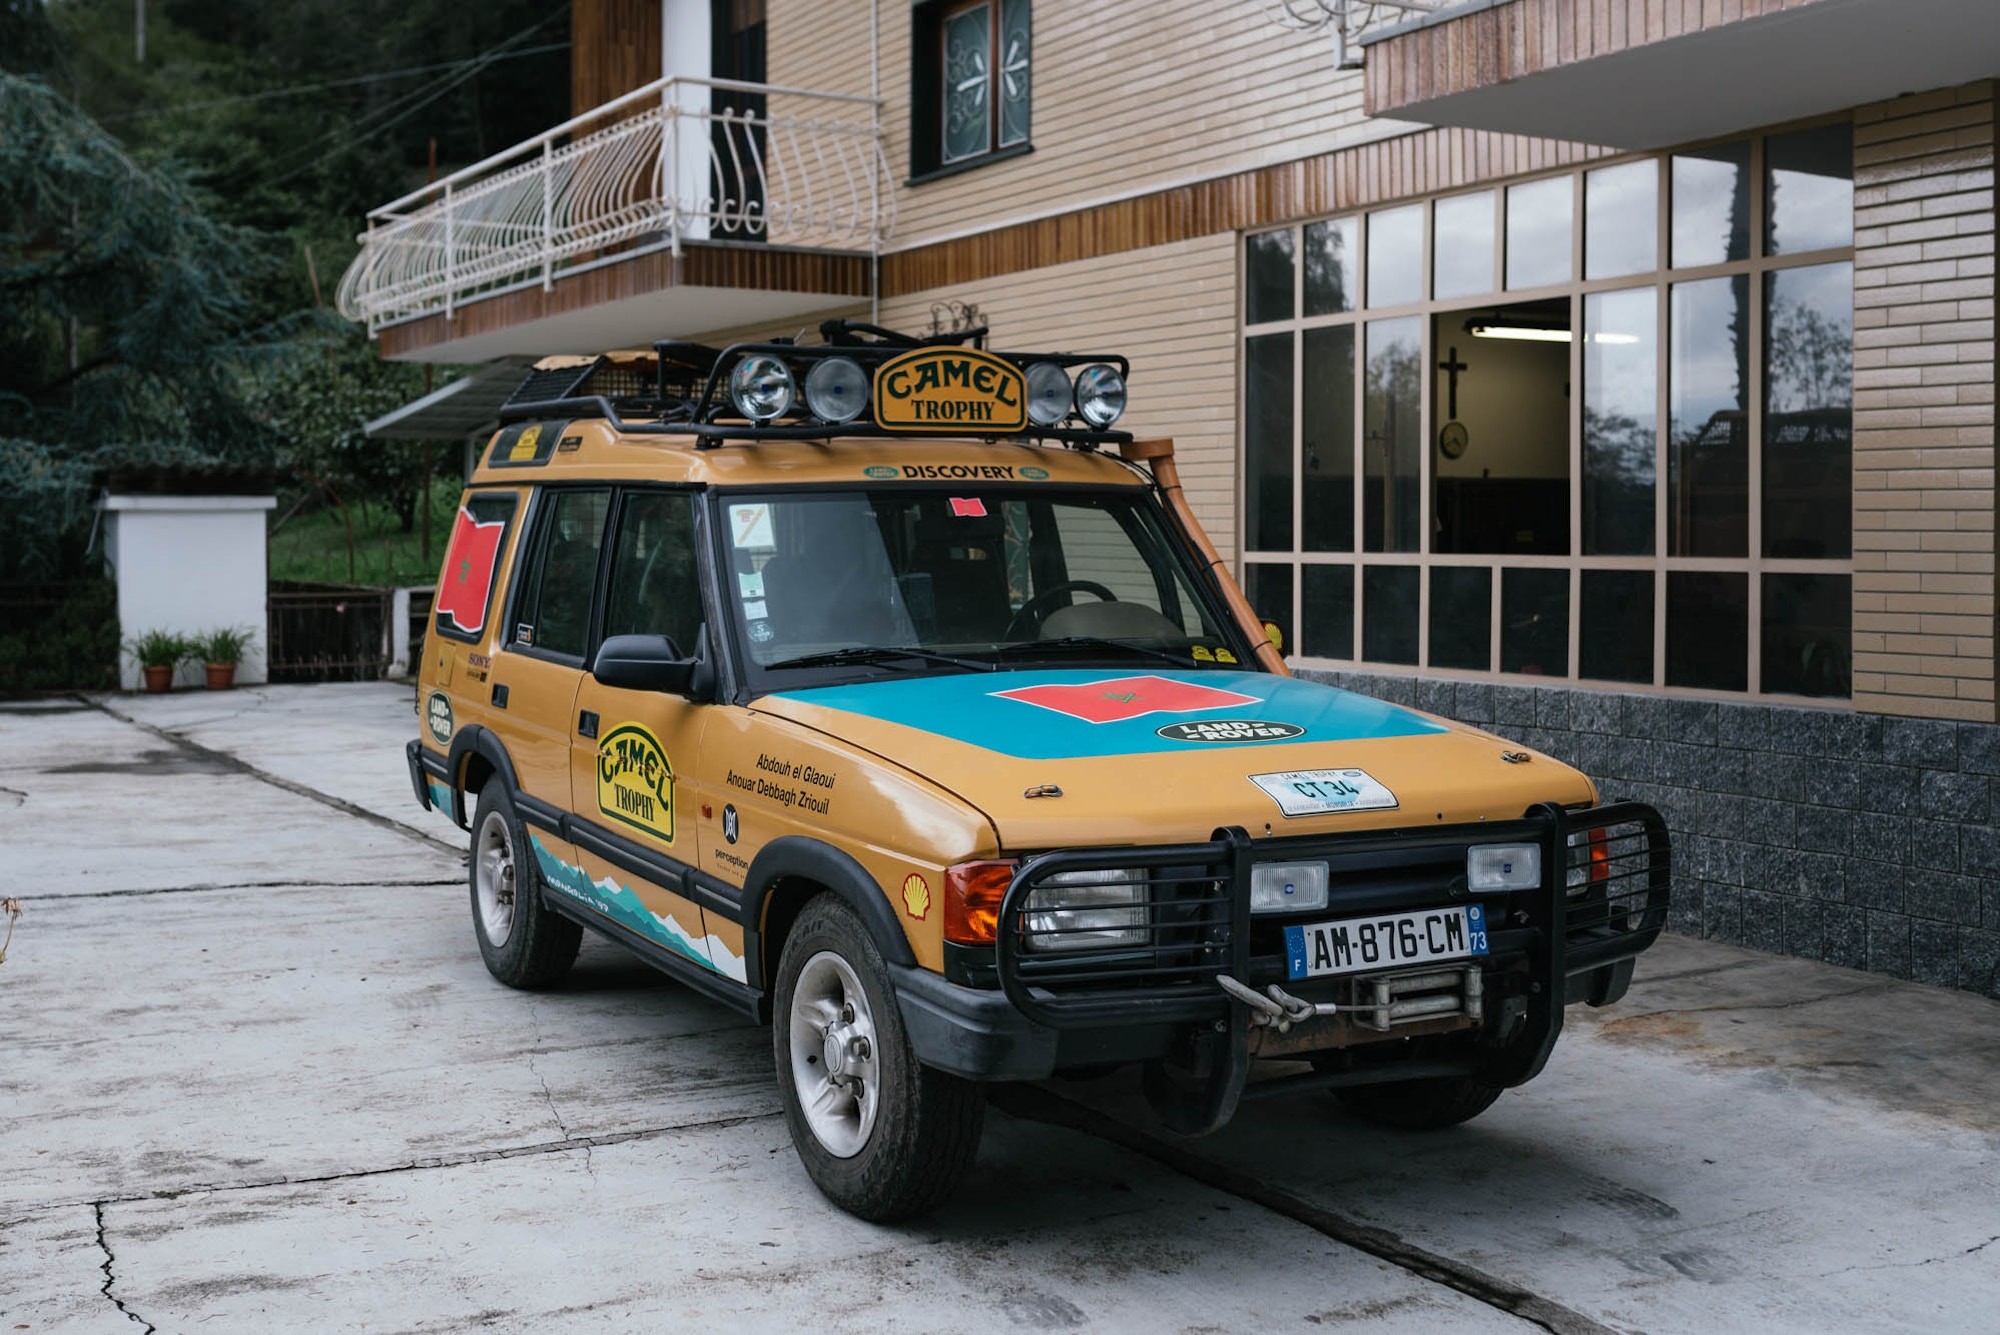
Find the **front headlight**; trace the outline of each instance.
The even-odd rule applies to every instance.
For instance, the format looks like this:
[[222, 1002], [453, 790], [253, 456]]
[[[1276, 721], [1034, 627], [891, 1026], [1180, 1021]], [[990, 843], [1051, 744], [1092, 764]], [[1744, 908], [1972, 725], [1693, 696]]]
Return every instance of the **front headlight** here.
[[1026, 933], [1025, 948], [1032, 953], [1143, 946], [1147, 941], [1147, 913], [1144, 897], [1144, 873], [1136, 868], [1063, 872], [1050, 876], [1030, 893], [1025, 903]]
[[1536, 844], [1496, 844], [1470, 847], [1467, 856], [1467, 879], [1469, 890], [1474, 893], [1533, 889], [1541, 883], [1541, 849]]

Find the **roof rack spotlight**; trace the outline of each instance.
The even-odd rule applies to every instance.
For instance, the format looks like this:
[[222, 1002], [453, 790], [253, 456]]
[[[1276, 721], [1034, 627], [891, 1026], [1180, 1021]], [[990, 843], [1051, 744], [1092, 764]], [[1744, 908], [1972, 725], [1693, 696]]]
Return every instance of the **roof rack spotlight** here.
[[868, 378], [856, 361], [847, 357], [828, 357], [816, 361], [806, 376], [804, 390], [806, 404], [814, 416], [831, 424], [845, 424], [855, 419], [866, 405], [868, 398]]
[[737, 410], [746, 418], [760, 424], [782, 416], [790, 410], [796, 398], [796, 385], [791, 369], [780, 357], [765, 352], [745, 356], [733, 369], [729, 377], [730, 396]]
[[1126, 405], [1126, 388], [1124, 378], [1117, 369], [1107, 364], [1099, 363], [1084, 367], [1077, 375], [1075, 385], [1075, 401], [1077, 410], [1087, 423], [1100, 430], [1109, 428], [1121, 417]]
[[1072, 410], [1073, 394], [1070, 378], [1059, 364], [1043, 361], [1026, 367], [1027, 414], [1032, 422], [1041, 427], [1052, 427], [1062, 422]]

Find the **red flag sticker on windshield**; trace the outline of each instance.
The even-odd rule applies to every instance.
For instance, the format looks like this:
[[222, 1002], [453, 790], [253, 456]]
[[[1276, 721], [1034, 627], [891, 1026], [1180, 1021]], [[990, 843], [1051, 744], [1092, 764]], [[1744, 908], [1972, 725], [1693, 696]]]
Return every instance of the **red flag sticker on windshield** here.
[[1044, 684], [993, 693], [999, 697], [1016, 700], [1094, 724], [1122, 721], [1157, 712], [1170, 713], [1225, 709], [1260, 703], [1256, 696], [1148, 674], [1075, 684]]
[[968, 498], [950, 497], [949, 502], [953, 517], [985, 517], [987, 512], [982, 499], [976, 497]]
[[476, 520], [463, 507], [458, 512], [436, 598], [435, 610], [448, 616], [456, 630], [475, 634], [483, 630], [499, 545], [505, 529], [505, 519], [483, 523]]

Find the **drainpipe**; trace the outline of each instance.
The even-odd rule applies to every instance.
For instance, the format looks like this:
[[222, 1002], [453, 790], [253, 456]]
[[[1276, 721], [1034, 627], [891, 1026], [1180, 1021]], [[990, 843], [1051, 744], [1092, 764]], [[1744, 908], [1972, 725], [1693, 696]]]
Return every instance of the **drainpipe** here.
[[1124, 460], [1147, 463], [1161, 496], [1212, 571], [1226, 604], [1256, 648], [1257, 659], [1272, 673], [1287, 676], [1292, 675], [1277, 647], [1269, 640], [1262, 621], [1252, 609], [1230, 571], [1195, 518], [1186, 499], [1174, 460], [1174, 444], [1170, 438], [1135, 441], [1121, 446], [1120, 455]]

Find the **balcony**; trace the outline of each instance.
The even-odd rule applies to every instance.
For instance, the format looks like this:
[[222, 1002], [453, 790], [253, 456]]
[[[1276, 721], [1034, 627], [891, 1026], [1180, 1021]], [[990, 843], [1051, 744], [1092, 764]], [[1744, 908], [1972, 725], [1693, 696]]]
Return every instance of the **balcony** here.
[[[1705, 4], [1646, 0], [1466, 0], [1362, 31], [1366, 106], [1370, 115], [1636, 149], [1659, 148], [1828, 113], [1910, 92], [1948, 87], [1991, 76], [2000, 66], [2000, 23], [1989, 0], [1706, 0]], [[1315, 0], [1343, 12], [1383, 10], [1365, 0]]]
[[506, 355], [591, 351], [745, 323], [804, 316], [867, 299], [871, 258], [892, 233], [894, 218], [877, 103], [873, 99], [726, 80], [671, 77], [658, 80], [370, 212], [358, 255], [338, 285], [337, 306], [345, 318], [366, 323], [386, 358], [475, 363]]

